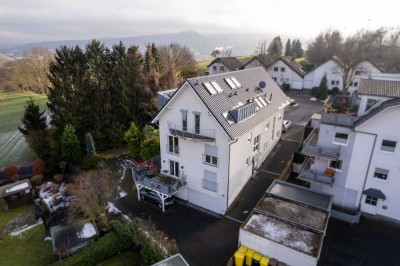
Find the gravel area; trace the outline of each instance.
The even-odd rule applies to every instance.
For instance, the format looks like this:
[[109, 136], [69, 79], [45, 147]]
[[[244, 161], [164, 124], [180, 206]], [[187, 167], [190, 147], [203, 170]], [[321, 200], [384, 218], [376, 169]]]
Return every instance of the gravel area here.
[[257, 209], [291, 221], [319, 230], [324, 230], [327, 224], [327, 213], [317, 210], [301, 205], [282, 200], [277, 198], [271, 197], [265, 197], [263, 201], [257, 206]]

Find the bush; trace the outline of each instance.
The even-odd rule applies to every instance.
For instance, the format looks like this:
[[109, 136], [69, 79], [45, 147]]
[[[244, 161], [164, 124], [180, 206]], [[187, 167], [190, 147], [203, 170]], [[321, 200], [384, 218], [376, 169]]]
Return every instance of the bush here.
[[143, 138], [142, 133], [139, 129], [134, 122], [132, 122], [129, 129], [125, 132], [124, 136], [124, 140], [128, 143], [129, 151], [131, 156], [136, 159], [140, 159], [140, 152], [141, 142]]
[[148, 160], [156, 156], [160, 153], [160, 141], [158, 137], [153, 137], [147, 139], [141, 143], [140, 151], [140, 155], [144, 160]]
[[336, 95], [340, 93], [340, 91], [338, 87], [333, 87], [331, 91], [330, 91], [332, 95]]
[[43, 180], [43, 175], [37, 174], [30, 178], [30, 182], [34, 185], [38, 186], [42, 184]]
[[290, 84], [286, 83], [282, 83], [284, 84], [282, 86], [283, 90], [288, 91], [290, 90]]
[[88, 156], [83, 159], [82, 164], [82, 169], [84, 170], [88, 170], [95, 169], [99, 168], [101, 163], [106, 163], [107, 161], [107, 160], [106, 156], [102, 155], [95, 155], [93, 156]]
[[19, 168], [15, 165], [8, 165], [4, 170], [4, 174], [8, 182], [14, 182], [20, 180]]
[[33, 162], [32, 171], [33, 171], [33, 175], [44, 175], [46, 172], [46, 164], [43, 160], [39, 159], [38, 159]]
[[56, 265], [96, 265], [101, 262], [131, 247], [133, 244], [130, 238], [123, 236], [113, 231], [106, 234], [98, 240], [90, 245], [90, 246], [66, 259], [62, 262], [56, 263]]
[[311, 95], [315, 97], [318, 97], [318, 89], [320, 88], [316, 87], [313, 87], [311, 90]]
[[106, 133], [109, 147], [112, 148], [118, 148], [122, 146], [125, 141], [124, 142], [124, 137], [125, 129], [123, 125], [117, 122], [112, 122], [109, 128], [107, 128]]
[[61, 183], [64, 179], [64, 174], [55, 174], [53, 178], [54, 182], [59, 183]]

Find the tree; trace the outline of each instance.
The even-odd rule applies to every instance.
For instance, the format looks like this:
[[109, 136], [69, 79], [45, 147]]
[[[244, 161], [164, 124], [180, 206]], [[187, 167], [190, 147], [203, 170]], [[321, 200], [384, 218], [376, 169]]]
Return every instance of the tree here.
[[279, 58], [282, 54], [282, 47], [283, 49], [282, 43], [280, 37], [281, 36], [276, 36], [271, 42], [268, 48], [268, 53], [275, 58]]
[[297, 39], [294, 43], [294, 44], [292, 48], [293, 50], [292, 49], [292, 54], [293, 58], [298, 58], [303, 57], [304, 53], [304, 50], [302, 49], [302, 45], [299, 39]]
[[218, 49], [216, 49], [212, 51], [211, 56], [214, 58], [220, 57], [220, 55], [221, 51]]
[[257, 58], [263, 66], [267, 66], [273, 62], [275, 60], [273, 56], [271, 56], [268, 52], [267, 46], [267, 42], [266, 40], [262, 40], [256, 48], [255, 53], [255, 54]]
[[343, 39], [342, 35], [340, 31], [328, 28], [325, 32], [321, 32], [308, 46], [307, 55], [308, 59], [312, 62], [318, 64], [322, 63], [330, 59], [335, 55], [340, 55], [342, 51]]
[[111, 181], [112, 174], [110, 170], [97, 170], [95, 171], [91, 171], [79, 176], [75, 177], [72, 187], [70, 190], [73, 195], [74, 200], [71, 203], [69, 209], [70, 214], [74, 217], [82, 214], [96, 222], [103, 228], [105, 229], [109, 228], [110, 224], [106, 211], [107, 205], [111, 198]]
[[49, 71], [49, 67], [50, 63], [53, 59], [53, 53], [48, 50], [47, 48], [36, 47], [23, 55], [25, 59], [26, 57], [28, 66], [32, 75], [32, 85], [31, 87], [34, 92], [41, 93], [46, 93], [50, 84], [48, 77]]
[[148, 160], [160, 154], [160, 142], [159, 137], [148, 137], [150, 138], [146, 138], [141, 144], [140, 151], [140, 155], [142, 159], [147, 160]]
[[292, 47], [290, 39], [288, 39], [285, 46], [285, 56], [292, 56], [293, 54]]
[[21, 120], [23, 127], [18, 127], [19, 131], [26, 136], [32, 131], [42, 131], [46, 129], [47, 125], [46, 120], [46, 116], [44, 115], [45, 111], [40, 111], [40, 107], [38, 103], [37, 105], [32, 97], [30, 97], [26, 102], [25, 106], [24, 107], [24, 112], [23, 117]]
[[86, 153], [87, 155], [92, 156], [96, 154], [96, 151], [94, 142], [92, 136], [88, 131], [85, 135], [85, 143]]
[[62, 158], [73, 163], [74, 163], [78, 162], [81, 157], [81, 152], [79, 140], [75, 133], [75, 129], [71, 124], [67, 124], [64, 129], [64, 131], [61, 140], [61, 154]]
[[326, 99], [328, 92], [328, 82], [326, 74], [322, 77], [322, 78], [318, 87], [318, 97], [321, 99]]
[[136, 125], [134, 122], [132, 122], [129, 129], [128, 130], [125, 134], [124, 136], [124, 140], [128, 143], [130, 154], [133, 158], [138, 159], [140, 158], [140, 152], [141, 142], [143, 138], [140, 130]]

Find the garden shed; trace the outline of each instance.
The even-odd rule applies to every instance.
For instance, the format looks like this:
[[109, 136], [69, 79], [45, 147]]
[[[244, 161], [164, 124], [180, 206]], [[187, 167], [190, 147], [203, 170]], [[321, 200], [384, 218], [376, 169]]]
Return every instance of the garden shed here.
[[9, 210], [10, 209], [29, 203], [32, 201], [32, 188], [31, 184], [29, 180], [23, 180], [8, 184], [0, 187], [0, 198], [4, 198], [6, 202], [6, 206]]

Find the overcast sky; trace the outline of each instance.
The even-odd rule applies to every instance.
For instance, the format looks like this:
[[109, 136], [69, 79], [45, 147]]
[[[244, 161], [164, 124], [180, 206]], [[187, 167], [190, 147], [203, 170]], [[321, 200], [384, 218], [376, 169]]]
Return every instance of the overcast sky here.
[[400, 25], [399, 2], [395, 0], [338, 0], [334, 1], [320, 0], [200, 0], [59, 0], [0, 0], [0, 43], [14, 43], [74, 39], [85, 39], [105, 37], [124, 37], [162, 33], [179, 32], [185, 30], [195, 30], [201, 33], [223, 33], [230, 32], [247, 33], [270, 33], [309, 39], [329, 27], [336, 28], [347, 34], [362, 28], [374, 29], [382, 26], [389, 27]]

